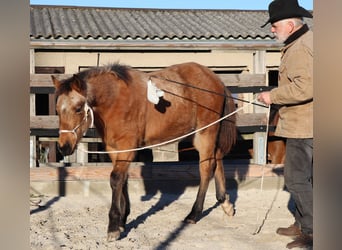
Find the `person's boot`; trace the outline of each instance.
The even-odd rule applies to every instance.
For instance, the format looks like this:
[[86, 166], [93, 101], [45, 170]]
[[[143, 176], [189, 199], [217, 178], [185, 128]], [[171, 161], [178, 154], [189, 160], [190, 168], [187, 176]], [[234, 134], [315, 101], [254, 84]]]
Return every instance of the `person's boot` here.
[[313, 246], [313, 235], [311, 234], [306, 234], [302, 233], [302, 234], [296, 237], [295, 240], [289, 243], [288, 243], [286, 247], [289, 249], [291, 249], [295, 247], [300, 248], [309, 248]]
[[293, 224], [288, 227], [286, 228], [278, 228], [276, 231], [277, 234], [287, 236], [296, 237], [300, 235], [301, 235], [301, 231], [299, 227], [297, 225]]

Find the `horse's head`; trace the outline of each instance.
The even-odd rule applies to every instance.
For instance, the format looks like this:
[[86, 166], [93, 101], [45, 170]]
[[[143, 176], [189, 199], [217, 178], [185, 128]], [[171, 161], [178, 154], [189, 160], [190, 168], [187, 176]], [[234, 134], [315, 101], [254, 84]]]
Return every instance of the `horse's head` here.
[[93, 122], [93, 114], [91, 109], [87, 103], [87, 100], [85, 96], [85, 90], [84, 83], [79, 79], [77, 75], [72, 76], [74, 77], [61, 81], [57, 80], [53, 75], [52, 80], [56, 90], [57, 101], [56, 108], [59, 118], [59, 133], [58, 148], [63, 155], [71, 155], [74, 151], [78, 143], [86, 132]]

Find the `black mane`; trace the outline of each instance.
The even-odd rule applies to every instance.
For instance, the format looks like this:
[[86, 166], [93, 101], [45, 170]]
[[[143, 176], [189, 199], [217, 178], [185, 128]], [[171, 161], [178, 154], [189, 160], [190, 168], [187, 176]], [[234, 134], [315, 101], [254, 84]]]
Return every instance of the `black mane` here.
[[131, 82], [131, 77], [128, 71], [132, 68], [131, 67], [117, 63], [113, 63], [115, 64], [110, 64], [106, 66], [100, 67], [95, 67], [84, 70], [78, 73], [73, 75], [72, 77], [62, 80], [61, 83], [62, 83], [59, 89], [56, 93], [58, 96], [62, 93], [68, 92], [72, 90], [71, 86], [72, 84], [75, 80], [76, 77], [80, 83], [81, 89], [81, 91], [86, 91], [87, 87], [87, 79], [89, 78], [97, 75], [106, 73], [111, 72], [115, 73], [120, 79], [127, 83]]
[[131, 68], [131, 67], [117, 63], [116, 63], [108, 66], [112, 72], [114, 72], [119, 78], [127, 83], [129, 83], [131, 81], [131, 77], [129, 73], [129, 71]]

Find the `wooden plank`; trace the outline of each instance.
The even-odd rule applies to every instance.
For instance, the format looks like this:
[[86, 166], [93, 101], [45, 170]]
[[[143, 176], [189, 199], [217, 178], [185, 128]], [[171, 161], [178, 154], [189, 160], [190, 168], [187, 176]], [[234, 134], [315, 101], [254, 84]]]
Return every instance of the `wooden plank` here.
[[238, 127], [241, 126], [260, 126], [267, 125], [267, 117], [266, 113], [238, 113], [236, 122]]
[[64, 74], [65, 72], [65, 67], [63, 66], [35, 66], [35, 72], [39, 74]]
[[259, 93], [265, 91], [269, 91], [273, 89], [275, 87], [273, 86], [242, 86], [227, 86], [227, 87], [231, 93], [236, 93], [234, 94], [241, 93]]
[[[60, 136], [59, 135], [59, 129], [57, 128], [50, 129], [44, 128], [30, 128], [30, 135], [34, 136], [43, 137], [51, 137], [51, 138]], [[86, 131], [86, 135], [81, 139], [88, 137], [94, 138], [98, 138], [99, 136], [95, 128], [91, 128]], [[52, 139], [51, 141], [53, 141]]]
[[[30, 87], [53, 87], [52, 79], [51, 78], [51, 74], [31, 74], [30, 77]], [[52, 74], [59, 80], [67, 78], [72, 76], [72, 74]]]
[[[226, 86], [250, 87], [257, 86], [266, 86], [266, 75], [264, 74], [217, 74], [225, 85]], [[51, 74], [31, 74], [30, 77], [30, 86], [50, 87], [54, 87], [51, 79]], [[59, 80], [71, 77], [73, 75], [71, 74], [52, 74]]]
[[[30, 182], [45, 181], [72, 181], [87, 180], [92, 181], [109, 180], [112, 169], [112, 165], [104, 165], [98, 166], [91, 165], [87, 166], [55, 167], [48, 167], [30, 168]], [[199, 172], [197, 163], [186, 163], [152, 164], [146, 164], [137, 162], [130, 165], [129, 172], [129, 178], [132, 179], [159, 180], [199, 180]], [[274, 177], [282, 174], [283, 168], [283, 164], [266, 164], [265, 166], [253, 164], [225, 164], [225, 174], [226, 178], [238, 178], [239, 173], [244, 173], [244, 177], [260, 177], [264, 174], [264, 177]]]
[[227, 86], [234, 86], [243, 87], [262, 86], [266, 86], [266, 75], [264, 74], [219, 74], [219, 76], [226, 87]]
[[30, 89], [30, 93], [33, 94], [54, 94], [55, 92], [55, 87], [51, 86], [48, 87], [44, 86], [31, 86]]
[[45, 129], [58, 129], [59, 127], [59, 120], [57, 115], [47, 115], [45, 116], [30, 116], [30, 128], [31, 128], [40, 129], [38, 128]]
[[[263, 126], [267, 124], [267, 118], [266, 113], [239, 113], [237, 116], [237, 126]], [[58, 116], [56, 115], [51, 115], [47, 116], [31, 116], [30, 119], [30, 128], [33, 129], [58, 129], [59, 127], [59, 123]]]

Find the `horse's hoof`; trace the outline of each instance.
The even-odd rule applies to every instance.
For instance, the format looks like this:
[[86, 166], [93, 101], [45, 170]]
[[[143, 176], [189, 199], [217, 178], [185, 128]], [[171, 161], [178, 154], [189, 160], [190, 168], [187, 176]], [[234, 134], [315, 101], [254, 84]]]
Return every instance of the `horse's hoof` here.
[[223, 210], [227, 215], [231, 217], [234, 216], [235, 212], [233, 204], [229, 202], [226, 199], [221, 205], [221, 206]]
[[197, 223], [196, 217], [195, 217], [190, 214], [183, 220], [184, 223], [191, 224], [196, 224], [196, 221]]
[[184, 223], [191, 224], [196, 224], [196, 221], [192, 219], [187, 219], [187, 218], [183, 220]]
[[108, 232], [107, 239], [108, 242], [112, 242], [118, 240], [120, 236], [120, 230], [112, 232]]

